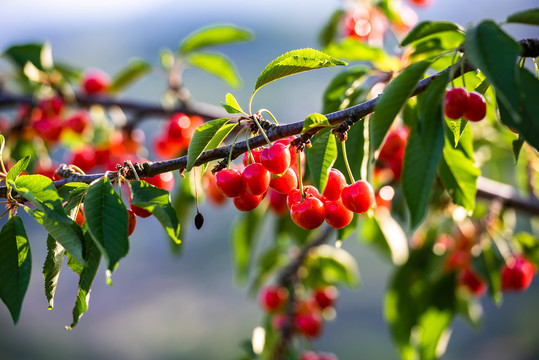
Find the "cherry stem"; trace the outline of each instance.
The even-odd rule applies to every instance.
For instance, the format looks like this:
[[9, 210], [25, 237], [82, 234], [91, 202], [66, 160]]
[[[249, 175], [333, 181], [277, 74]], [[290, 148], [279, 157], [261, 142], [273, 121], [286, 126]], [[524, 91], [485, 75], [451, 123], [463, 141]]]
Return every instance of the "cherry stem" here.
[[126, 162], [127, 164], [133, 172], [135, 176], [136, 180], [140, 181], [140, 179], [137, 172], [132, 163], [130, 160], [127, 160]]
[[231, 145], [230, 151], [228, 156], [227, 165], [227, 169], [229, 169], [230, 168], [230, 164], [232, 160], [232, 156], [234, 147], [239, 137], [247, 128], [248, 127], [245, 127], [241, 129], [235, 137]]
[[304, 198], [303, 193], [303, 184], [301, 168], [301, 152], [299, 151], [297, 151], [297, 160], [298, 176], [299, 184], [298, 182], [300, 193], [301, 202], [303, 202]]
[[[248, 165], [251, 164], [251, 160], [253, 164], [255, 161], [254, 157], [250, 148], [249, 141], [249, 132], [246, 132], [246, 144], [248, 152], [248, 156], [247, 163]], [[232, 151], [231, 152], [232, 154]]]
[[259, 109], [259, 113], [265, 112], [266, 113], [273, 119], [274, 123], [278, 125], [279, 124], [276, 118], [269, 110], [265, 109], [261, 109], [260, 111]]
[[272, 144], [268, 137], [267, 136], [264, 130], [261, 126], [257, 119], [256, 120], [256, 115], [252, 117], [253, 120], [259, 129], [259, 130], [267, 142], [270, 147]]
[[197, 213], [199, 213], [198, 193], [197, 186], [196, 168], [197, 167], [193, 167], [193, 174], [194, 188], [195, 192], [196, 208]]
[[351, 170], [347, 156], [345, 141], [342, 141], [341, 144], [342, 148], [342, 152], [345, 164], [349, 177], [351, 181], [351, 184], [355, 183], [355, 181]]
[[458, 55], [458, 51], [456, 50], [455, 49], [455, 53], [453, 57], [450, 69], [451, 75], [451, 88], [454, 88], [454, 80], [455, 80], [453, 75], [454, 73], [454, 66], [456, 63], [456, 59]]

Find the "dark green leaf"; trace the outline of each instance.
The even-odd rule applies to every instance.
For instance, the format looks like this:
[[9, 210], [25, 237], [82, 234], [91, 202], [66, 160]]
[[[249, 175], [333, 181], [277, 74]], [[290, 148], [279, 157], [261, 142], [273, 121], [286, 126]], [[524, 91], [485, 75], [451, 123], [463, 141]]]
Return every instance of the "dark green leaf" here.
[[182, 242], [179, 237], [180, 230], [180, 226], [177, 215], [171, 203], [169, 191], [151, 185], [144, 181], [132, 181], [130, 185], [132, 195], [131, 204], [142, 208], [150, 212], [156, 217], [163, 227], [167, 234], [174, 242], [178, 243]]
[[319, 35], [319, 40], [322, 46], [326, 46], [335, 40], [338, 33], [340, 22], [341, 24], [341, 19], [344, 13], [343, 9], [339, 9], [335, 11], [329, 18], [327, 22], [322, 29]]
[[520, 152], [525, 141], [524, 138], [519, 135], [519, 138], [513, 141], [512, 144], [513, 152], [515, 160], [515, 162], [518, 162]]
[[463, 118], [455, 120], [450, 119], [446, 118], [446, 124], [452, 135], [452, 138], [448, 140], [450, 140], [452, 145], [455, 147], [457, 146], [460, 140], [461, 136], [463, 132], [467, 127], [468, 122], [467, 120]]
[[15, 45], [10, 47], [4, 51], [3, 55], [7, 57], [11, 61], [22, 70], [28, 61], [36, 67], [41, 70], [44, 70], [41, 57], [44, 46], [44, 44], [40, 43], [30, 43], [22, 45]]
[[508, 16], [506, 21], [510, 23], [520, 23], [532, 25], [539, 25], [539, 8], [533, 8], [535, 9], [531, 9], [522, 11], [512, 14]]
[[185, 54], [191, 51], [213, 46], [233, 43], [249, 41], [254, 37], [250, 31], [230, 25], [214, 25], [209, 27], [195, 31], [184, 38], [180, 44], [178, 51]]
[[348, 64], [322, 52], [312, 49], [304, 49], [294, 50], [286, 53], [280, 56], [267, 65], [257, 79], [254, 92], [258, 91], [263, 86], [278, 79], [306, 71], [328, 67], [344, 65]]
[[415, 26], [405, 37], [401, 42], [401, 46], [405, 46], [429, 36], [443, 32], [458, 32], [463, 33], [464, 29], [457, 24], [449, 22], [443, 21], [423, 21]]
[[45, 228], [53, 237], [57, 241], [82, 265], [85, 263], [82, 254], [82, 244], [83, 236], [80, 227], [71, 219], [66, 214], [62, 205], [62, 200], [57, 191], [51, 179], [41, 175], [22, 175], [13, 183], [18, 193], [37, 207], [33, 210], [25, 206], [25, 210]]
[[72, 197], [77, 194], [79, 195], [85, 192], [87, 189], [89, 185], [85, 183], [77, 182], [71, 182], [73, 183], [68, 183], [64, 185], [58, 189], [58, 193], [64, 202], [69, 200], [70, 197]]
[[95, 181], [89, 186], [84, 201], [84, 211], [89, 233], [104, 257], [107, 265], [107, 269], [111, 272], [115, 269], [120, 259], [126, 255], [129, 249], [128, 230], [128, 215], [127, 210], [121, 199], [114, 189], [108, 177], [104, 177]]
[[50, 235], [47, 238], [47, 255], [42, 270], [44, 281], [45, 294], [48, 301], [48, 309], [52, 310], [54, 306], [54, 297], [58, 281], [58, 279], [66, 252], [64, 248]]
[[308, 115], [304, 122], [303, 128], [301, 133], [305, 133], [314, 128], [321, 127], [327, 127], [331, 126], [326, 116], [318, 113], [315, 113]]
[[130, 85], [135, 81], [144, 75], [148, 73], [151, 69], [151, 65], [147, 62], [143, 60], [139, 59], [134, 59], [125, 67], [118, 73], [114, 76], [108, 89], [109, 93], [116, 93], [124, 89]]
[[200, 53], [192, 53], [186, 58], [189, 64], [219, 78], [224, 81], [230, 86], [237, 89], [241, 84], [241, 80], [233, 63], [224, 55], [217, 53]]
[[221, 104], [226, 111], [231, 114], [236, 114], [241, 113], [245, 114], [245, 113], [238, 103], [234, 96], [232, 94], [228, 93], [227, 93], [226, 97], [225, 102]]
[[0, 232], [0, 297], [7, 307], [10, 312], [14, 323], [17, 323], [19, 318], [23, 300], [29, 283], [31, 272], [31, 254], [30, 247], [23, 222], [19, 216], [14, 216], [5, 223]]
[[[209, 146], [210, 142], [215, 143], [213, 140], [215, 136], [216, 140], [220, 139], [219, 143], [223, 140], [226, 135], [230, 132], [231, 128], [229, 127], [225, 127], [225, 125], [230, 119], [226, 118], [222, 118], [207, 122], [199, 126], [195, 131], [190, 142], [188, 149], [186, 171], [190, 171], [202, 152], [210, 149]], [[220, 130], [224, 127], [223, 131]]]
[[307, 149], [305, 153], [307, 161], [314, 184], [322, 194], [327, 183], [329, 172], [337, 158], [337, 142], [334, 135], [332, 134], [330, 128], [318, 133], [314, 141], [312, 147]]
[[449, 80], [449, 74], [445, 73], [436, 78], [430, 85], [426, 92], [422, 97], [418, 122], [411, 130], [405, 151], [402, 175], [402, 186], [411, 217], [411, 228], [417, 227], [426, 215], [429, 197], [435, 178], [438, 166], [443, 153], [444, 141], [443, 125], [444, 117], [442, 107], [442, 102], [445, 92], [445, 88]]
[[368, 72], [372, 69], [366, 66], [356, 66], [354, 67], [348, 68], [341, 72], [334, 78], [332, 80], [324, 91], [322, 112], [326, 114], [332, 112], [334, 112], [353, 105], [369, 91], [370, 87], [364, 86]]
[[370, 119], [370, 132], [371, 146], [375, 151], [379, 148], [383, 141], [396, 116], [401, 110], [410, 96], [411, 96], [417, 84], [431, 63], [427, 61], [422, 61], [411, 65], [402, 71], [403, 72], [392, 81], [389, 84], [384, 91], [379, 97], [375, 106], [375, 110]]

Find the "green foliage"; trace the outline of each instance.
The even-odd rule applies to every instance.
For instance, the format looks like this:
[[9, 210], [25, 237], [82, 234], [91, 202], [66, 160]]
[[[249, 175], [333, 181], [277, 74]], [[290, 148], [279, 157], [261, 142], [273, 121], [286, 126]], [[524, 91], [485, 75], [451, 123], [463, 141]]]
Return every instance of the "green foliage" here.
[[390, 70], [398, 66], [398, 60], [394, 57], [390, 56], [382, 49], [370, 46], [364, 43], [356, 41], [353, 39], [347, 38], [347, 39], [329, 44], [324, 50], [324, 52], [334, 57], [351, 61], [371, 62], [376, 68], [383, 70]]
[[141, 59], [134, 59], [125, 67], [113, 77], [110, 85], [107, 90], [111, 93], [116, 93], [123, 90], [130, 85], [135, 81], [144, 75], [151, 71], [151, 65], [147, 62]]
[[327, 127], [331, 126], [326, 116], [321, 114], [315, 113], [307, 116], [308, 117], [304, 120], [303, 127], [301, 133], [304, 133], [315, 128], [322, 127]]
[[344, 249], [324, 244], [313, 249], [305, 260], [304, 264], [307, 274], [304, 281], [310, 288], [314, 288], [325, 285], [332, 284], [342, 284], [351, 288], [355, 288], [359, 286], [360, 282], [360, 274], [356, 261], [353, 256]]
[[252, 33], [248, 30], [231, 25], [215, 25], [198, 30], [185, 37], [179, 45], [178, 52], [184, 54], [192, 51], [214, 46], [240, 42], [250, 41], [253, 37]]
[[54, 306], [54, 297], [56, 290], [60, 273], [66, 253], [65, 249], [50, 235], [47, 236], [47, 255], [42, 270], [44, 281], [44, 288], [48, 303], [48, 309], [52, 310]]
[[217, 147], [222, 141], [232, 130], [237, 124], [226, 124], [231, 120], [227, 118], [222, 118], [207, 122], [199, 126], [195, 131], [189, 144], [188, 150], [186, 171], [190, 171], [202, 152], [206, 150], [210, 150]]
[[318, 133], [313, 142], [313, 146], [305, 151], [307, 161], [314, 184], [320, 191], [322, 193], [326, 186], [330, 170], [337, 159], [337, 142], [334, 135], [330, 129], [326, 129]]
[[221, 104], [226, 111], [230, 114], [238, 114], [240, 113], [245, 114], [245, 113], [238, 103], [234, 96], [232, 94], [228, 93], [227, 94], [225, 100], [225, 102]]
[[536, 9], [531, 9], [517, 12], [508, 16], [506, 21], [509, 23], [517, 23], [533, 25], [539, 25], [539, 8], [534, 8]]
[[187, 55], [186, 60], [191, 66], [204, 70], [204, 71], [217, 77], [224, 81], [233, 88], [240, 88], [241, 82], [239, 75], [232, 62], [225, 56], [219, 53], [206, 53], [192, 52]]
[[417, 25], [405, 36], [400, 45], [404, 47], [414, 42], [425, 39], [425, 38], [435, 34], [443, 33], [448, 32], [458, 32], [463, 33], [464, 29], [457, 24], [449, 22], [443, 21], [423, 21]]

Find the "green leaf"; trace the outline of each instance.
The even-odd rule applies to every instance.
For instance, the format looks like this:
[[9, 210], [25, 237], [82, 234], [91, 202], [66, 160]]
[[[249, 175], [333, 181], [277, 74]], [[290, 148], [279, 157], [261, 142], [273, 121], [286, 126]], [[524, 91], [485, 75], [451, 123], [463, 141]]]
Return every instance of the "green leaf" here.
[[116, 93], [123, 90], [144, 75], [148, 73], [151, 69], [151, 65], [147, 62], [141, 59], [133, 59], [130, 63], [114, 76], [108, 89], [109, 93]]
[[447, 31], [464, 33], [464, 29], [457, 24], [449, 22], [443, 21], [423, 21], [415, 26], [405, 37], [401, 42], [400, 46], [404, 47], [414, 42], [425, 38], [426, 37], [443, 32], [449, 32]]
[[515, 162], [518, 162], [520, 152], [525, 141], [524, 138], [519, 135], [519, 138], [515, 140], [512, 141], [512, 147], [515, 160]]
[[104, 177], [93, 182], [88, 189], [84, 201], [84, 210], [86, 222], [88, 226], [88, 231], [103, 255], [107, 265], [107, 269], [111, 272], [115, 269], [120, 259], [126, 255], [129, 249], [128, 230], [128, 213], [126, 208], [121, 199], [114, 189], [108, 177]]
[[330, 128], [318, 133], [315, 140], [313, 142], [312, 147], [307, 149], [305, 153], [307, 161], [314, 184], [322, 194], [326, 186], [330, 170], [337, 158], [337, 142], [334, 134], [332, 134]]
[[303, 128], [301, 132], [302, 133], [308, 132], [310, 130], [314, 128], [321, 127], [327, 127], [331, 126], [326, 116], [318, 113], [315, 113], [308, 115], [304, 122]]
[[1, 158], [5, 145], [5, 140], [4, 136], [0, 134], [0, 158]]
[[347, 63], [333, 57], [317, 50], [307, 48], [305, 49], [293, 50], [280, 56], [267, 65], [257, 79], [253, 95], [263, 86], [278, 79], [306, 71], [318, 69], [335, 66], [347, 65]]
[[31, 254], [30, 247], [22, 219], [18, 216], [14, 216], [5, 223], [0, 232], [0, 297], [7, 307], [15, 324], [17, 323], [19, 318], [23, 300], [29, 283], [31, 272]]
[[228, 93], [227, 93], [226, 97], [225, 102], [221, 104], [226, 111], [230, 114], [237, 114], [239, 113], [246, 114], [240, 106], [235, 98], [232, 94]]
[[337, 248], [329, 245], [323, 244], [311, 250], [304, 263], [307, 274], [304, 281], [314, 288], [318, 286], [325, 285], [342, 284], [352, 288], [358, 287], [360, 283], [360, 278], [359, 269], [353, 256], [347, 251], [341, 248]]
[[169, 192], [163, 189], [151, 185], [144, 181], [133, 181], [129, 183], [131, 191], [131, 204], [142, 208], [150, 212], [156, 217], [163, 227], [168, 235], [174, 242], [178, 243], [182, 242], [179, 238], [180, 228], [176, 212], [172, 206]]
[[98, 245], [92, 239], [92, 237], [87, 230], [85, 234], [85, 252], [84, 256], [87, 264], [82, 268], [78, 269], [79, 281], [75, 305], [73, 309], [73, 320], [70, 326], [66, 327], [67, 329], [71, 329], [78, 324], [81, 317], [88, 309], [88, 304], [90, 296], [90, 292], [93, 281], [95, 278], [101, 259], [101, 252]]
[[445, 73], [436, 78], [430, 85], [422, 98], [418, 123], [412, 128], [405, 151], [402, 175], [402, 186], [411, 217], [411, 225], [412, 229], [421, 223], [426, 214], [429, 197], [435, 178], [438, 166], [443, 153], [444, 141], [443, 125], [444, 119], [442, 104], [446, 86], [449, 80], [449, 74]]
[[20, 160], [13, 166], [11, 168], [8, 172], [6, 178], [6, 182], [8, 185], [8, 189], [9, 187], [9, 182], [11, 181], [15, 181], [20, 174], [27, 168], [30, 162], [30, 156], [27, 156]]
[[10, 47], [4, 51], [3, 55], [5, 56], [15, 64], [21, 70], [24, 68], [27, 62], [31, 63], [40, 70], [44, 70], [44, 67], [42, 63], [42, 54], [44, 47], [44, 43], [29, 43], [27, 44], [19, 45], [15, 45]]
[[89, 185], [85, 183], [77, 182], [71, 182], [73, 183], [68, 183], [64, 185], [58, 189], [58, 193], [64, 202], [69, 200], [69, 198], [76, 194], [80, 194], [85, 192], [87, 189]]
[[42, 272], [44, 280], [45, 295], [46, 295], [48, 302], [48, 309], [52, 310], [54, 306], [54, 297], [58, 281], [58, 279], [66, 252], [64, 248], [50, 235], [47, 236], [47, 253], [45, 261], [43, 265]]
[[366, 95], [369, 90], [372, 86], [365, 86], [368, 73], [372, 70], [367, 66], [356, 66], [354, 67], [348, 68], [341, 72], [335, 77], [331, 81], [324, 92], [323, 101], [322, 112], [326, 114], [328, 113], [337, 111], [353, 105], [361, 98]]
[[51, 179], [41, 175], [23, 175], [17, 178], [15, 182], [11, 182], [18, 193], [37, 207], [33, 210], [25, 206], [25, 210], [45, 228], [53, 237], [57, 241], [83, 266], [85, 263], [82, 254], [82, 244], [83, 236], [80, 227], [71, 219], [66, 214], [62, 205], [62, 201]]
[[427, 61], [422, 61], [411, 65], [404, 69], [400, 75], [390, 82], [384, 91], [379, 97], [373, 114], [370, 120], [370, 138], [372, 147], [375, 151], [380, 147], [385, 137], [395, 118], [404, 106], [409, 97], [411, 96], [421, 78], [431, 63]]
[[241, 80], [234, 65], [229, 58], [222, 54], [216, 53], [200, 53], [190, 53], [186, 61], [191, 65], [219, 78], [224, 81], [230, 86], [237, 89], [241, 84]]
[[[522, 122], [516, 126], [513, 127], [519, 134], [524, 139], [537, 150], [539, 150], [539, 103], [537, 100], [536, 96], [539, 92], [539, 80], [530, 72], [526, 69], [522, 68], [518, 71], [521, 94], [520, 99], [521, 106], [518, 108], [521, 110], [522, 118]], [[502, 116], [502, 122], [506, 119]], [[520, 109], [525, 108], [524, 112]]]
[[[362, 168], [367, 165], [370, 155], [365, 153], [365, 127], [369, 125], [364, 121], [368, 119], [364, 119], [355, 123], [348, 131], [348, 138], [345, 142], [347, 156], [350, 168], [354, 179], [363, 179]], [[338, 153], [337, 159], [333, 167], [339, 169], [348, 179], [347, 171], [342, 150], [342, 146], [337, 145]]]
[[453, 136], [450, 140], [452, 145], [455, 147], [457, 146], [464, 131], [467, 127], [468, 122], [467, 120], [463, 118], [455, 120], [450, 119], [446, 118], [446, 123], [448, 128]]
[[335, 40], [339, 30], [339, 25], [341, 24], [341, 20], [345, 10], [339, 9], [334, 11], [332, 15], [329, 18], [327, 22], [323, 27], [319, 35], [319, 40], [322, 45], [326, 46]]
[[439, 345], [442, 339], [445, 334], [450, 335], [449, 331], [449, 327], [453, 318], [453, 311], [449, 310], [441, 311], [435, 307], [431, 307], [427, 311], [423, 313], [419, 319], [418, 326], [422, 331], [419, 346], [420, 359], [425, 360], [435, 360], [439, 358], [444, 354], [439, 351], [444, 350], [445, 352], [445, 347], [440, 348]]
[[372, 47], [362, 42], [360, 42], [352, 38], [348, 38], [338, 43], [335, 42], [323, 49], [324, 52], [333, 57], [350, 61], [358, 61], [371, 62], [377, 68], [384, 70], [390, 70], [395, 68], [400, 64], [397, 58], [388, 56], [386, 52], [382, 48]]
[[519, 23], [533, 25], [539, 25], [539, 8], [533, 8], [535, 9], [531, 9], [517, 12], [508, 16], [506, 21], [510, 23]]
[[191, 51], [213, 46], [248, 41], [252, 40], [253, 36], [251, 32], [245, 29], [230, 25], [214, 25], [194, 32], [185, 37], [180, 44], [178, 51], [185, 54]]
[[[202, 152], [210, 149], [209, 145], [215, 136], [217, 140], [212, 142], [214, 143], [220, 138], [219, 144], [225, 136], [231, 131], [231, 127], [225, 127], [225, 125], [230, 119], [226, 118], [222, 118], [206, 122], [199, 126], [195, 131], [189, 144], [188, 150], [186, 171], [190, 171]], [[224, 130], [220, 130], [224, 127]]]

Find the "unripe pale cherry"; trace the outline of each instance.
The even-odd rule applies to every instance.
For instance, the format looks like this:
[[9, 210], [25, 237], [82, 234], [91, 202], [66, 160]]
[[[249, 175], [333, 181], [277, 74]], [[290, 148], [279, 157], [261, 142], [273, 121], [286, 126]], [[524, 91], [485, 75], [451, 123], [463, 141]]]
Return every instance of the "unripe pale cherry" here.
[[532, 281], [535, 271], [533, 264], [520, 255], [509, 258], [502, 269], [501, 276], [501, 289], [504, 291], [524, 291], [529, 287]]
[[346, 208], [353, 212], [358, 213], [363, 213], [367, 211], [371, 207], [374, 202], [375, 198], [374, 191], [371, 185], [367, 181], [363, 180], [359, 180], [354, 183], [345, 187], [342, 192], [341, 197], [343, 203]]
[[270, 174], [262, 164], [258, 163], [254, 163], [247, 166], [243, 169], [242, 176], [246, 191], [253, 195], [261, 195], [265, 193], [268, 189], [271, 179]]
[[344, 206], [340, 198], [336, 200], [328, 200], [324, 201], [325, 217], [327, 224], [334, 228], [339, 229], [343, 228], [351, 223], [353, 216], [353, 212]]
[[454, 120], [460, 119], [465, 113], [467, 109], [468, 105], [468, 99], [469, 95], [465, 88], [453, 88], [447, 91], [445, 97], [445, 104], [444, 111], [447, 118]]
[[464, 118], [470, 121], [474, 122], [482, 120], [486, 115], [486, 103], [484, 98], [482, 94], [475, 92], [473, 92], [468, 94], [468, 104], [466, 110], [464, 114]]
[[217, 187], [222, 194], [228, 197], [235, 197], [239, 195], [243, 191], [244, 187], [241, 172], [236, 169], [230, 168], [221, 170], [216, 174], [215, 179]]
[[282, 174], [285, 170], [289, 168], [290, 164], [290, 152], [287, 146], [282, 143], [276, 142], [268, 148], [263, 149], [260, 155], [260, 161], [263, 166], [270, 172], [274, 174]]
[[316, 228], [320, 226], [323, 222], [325, 218], [325, 210], [322, 201], [317, 198], [313, 196], [309, 196], [302, 201], [292, 204], [290, 208], [290, 214], [292, 219], [296, 224], [302, 228], [307, 230], [311, 230]]
[[329, 173], [328, 176], [327, 184], [324, 190], [323, 195], [326, 199], [331, 200], [336, 200], [340, 199], [342, 190], [347, 184], [346, 179], [342, 172], [335, 168], [332, 168]]

